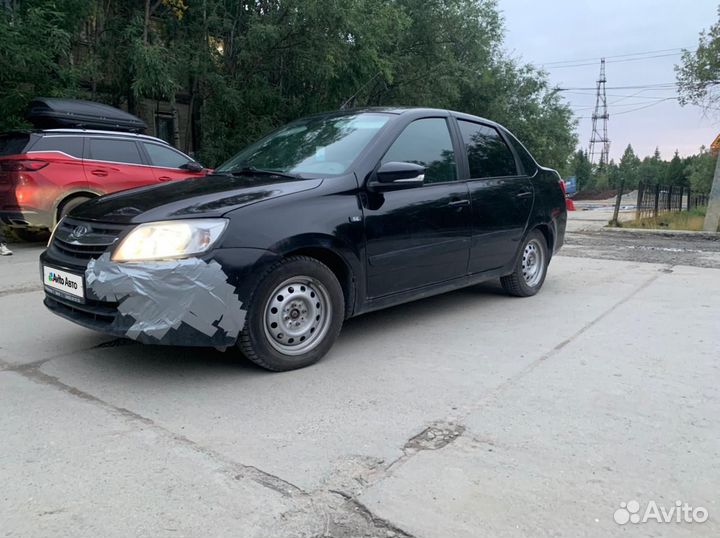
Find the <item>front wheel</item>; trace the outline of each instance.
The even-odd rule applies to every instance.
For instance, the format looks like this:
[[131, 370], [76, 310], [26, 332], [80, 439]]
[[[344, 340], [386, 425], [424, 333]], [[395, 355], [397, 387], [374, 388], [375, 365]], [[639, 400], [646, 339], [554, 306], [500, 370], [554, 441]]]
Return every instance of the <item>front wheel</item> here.
[[333, 272], [318, 260], [301, 255], [282, 260], [269, 269], [259, 282], [250, 301], [245, 326], [240, 335], [238, 345], [246, 357], [262, 367], [274, 371], [287, 371], [307, 366], [320, 360], [331, 348], [340, 331], [344, 318], [344, 299], [342, 289]]
[[501, 283], [506, 292], [511, 295], [521, 297], [526, 297], [534, 295], [540, 290], [546, 277], [549, 258], [548, 246], [544, 236], [539, 230], [533, 230], [528, 235], [523, 244], [521, 253], [512, 274], [501, 277]]

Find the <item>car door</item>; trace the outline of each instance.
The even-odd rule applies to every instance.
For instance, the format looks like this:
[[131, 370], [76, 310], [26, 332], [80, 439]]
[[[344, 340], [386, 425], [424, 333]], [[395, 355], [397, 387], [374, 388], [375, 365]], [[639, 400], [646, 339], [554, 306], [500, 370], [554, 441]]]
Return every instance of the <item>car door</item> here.
[[367, 263], [367, 291], [369, 297], [379, 297], [445, 281], [466, 275], [469, 255], [470, 233], [470, 205], [467, 184], [458, 179], [456, 157], [459, 147], [452, 139], [446, 117], [433, 117], [414, 120], [401, 133], [390, 146], [379, 164], [387, 162], [409, 162], [426, 166], [424, 185], [418, 187], [382, 192], [368, 192], [364, 199], [364, 215]]
[[468, 163], [469, 177], [468, 185], [472, 204], [472, 239], [470, 252], [469, 273], [476, 273], [498, 269], [512, 261], [522, 239], [533, 203], [533, 185], [529, 178], [521, 173], [514, 154], [498, 130], [493, 126], [458, 118], [458, 125]]
[[168, 146], [157, 143], [143, 141], [141, 144], [148, 158], [149, 163], [153, 168], [153, 172], [157, 181], [163, 182], [186, 179], [193, 177], [201, 177], [205, 175], [204, 171], [190, 171], [181, 167], [189, 163], [194, 161], [186, 155]]
[[86, 144], [86, 154], [85, 165], [86, 177], [91, 187], [101, 192], [109, 193], [132, 188], [153, 184], [157, 182], [152, 169], [145, 162], [136, 141], [130, 138], [90, 137]]

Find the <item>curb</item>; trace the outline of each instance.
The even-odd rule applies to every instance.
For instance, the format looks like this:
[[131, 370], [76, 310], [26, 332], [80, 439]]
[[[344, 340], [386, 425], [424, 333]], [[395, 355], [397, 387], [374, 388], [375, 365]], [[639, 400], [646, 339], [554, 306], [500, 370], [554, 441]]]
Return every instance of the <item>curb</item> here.
[[611, 227], [604, 227], [592, 230], [584, 230], [570, 233], [589, 233], [608, 232], [614, 234], [622, 234], [638, 236], [644, 235], [657, 236], [672, 238], [685, 238], [702, 239], [714, 241], [720, 241], [720, 232], [689, 231], [687, 230], [665, 230], [655, 229], [633, 228]]

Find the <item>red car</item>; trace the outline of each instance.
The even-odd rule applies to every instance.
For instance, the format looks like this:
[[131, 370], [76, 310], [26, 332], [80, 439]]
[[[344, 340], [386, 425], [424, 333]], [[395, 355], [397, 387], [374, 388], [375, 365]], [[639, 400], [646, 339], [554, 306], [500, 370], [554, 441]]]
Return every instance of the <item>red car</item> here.
[[0, 134], [0, 223], [11, 226], [23, 238], [29, 239], [40, 230], [51, 229], [71, 209], [93, 197], [137, 187], [204, 176], [208, 171], [192, 159], [160, 139], [144, 135], [125, 132], [76, 129], [50, 129], [41, 131]]

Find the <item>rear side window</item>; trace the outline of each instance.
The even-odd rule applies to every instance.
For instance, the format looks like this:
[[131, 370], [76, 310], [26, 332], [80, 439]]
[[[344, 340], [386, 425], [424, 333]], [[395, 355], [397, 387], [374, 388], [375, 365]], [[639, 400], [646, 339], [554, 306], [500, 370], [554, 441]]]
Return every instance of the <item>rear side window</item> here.
[[390, 162], [406, 162], [418, 164], [426, 167], [425, 178], [425, 183], [437, 183], [457, 180], [455, 155], [446, 120], [442, 118], [427, 118], [413, 121], [409, 124], [392, 145], [382, 160], [383, 163]]
[[504, 132], [509, 138], [524, 169], [525, 174], [529, 176], [533, 176], [537, 170], [538, 167], [534, 159], [530, 154], [514, 135], [506, 130]]
[[30, 140], [30, 134], [7, 134], [5, 135], [0, 135], [0, 156], [16, 155], [24, 152]]
[[182, 154], [169, 148], [157, 144], [149, 143], [143, 143], [145, 149], [148, 154], [150, 160], [150, 164], [154, 166], [172, 168], [179, 168], [181, 166], [190, 162], [189, 158]]
[[89, 159], [94, 160], [134, 164], [143, 164], [137, 144], [131, 140], [109, 139], [90, 139]]
[[458, 120], [462, 136], [467, 152], [471, 179], [512, 176], [518, 175], [514, 156], [496, 128], [462, 120]]
[[83, 150], [83, 138], [78, 136], [74, 137], [60, 136], [43, 136], [36, 144], [32, 146], [32, 151], [58, 151], [77, 158], [82, 158]]

